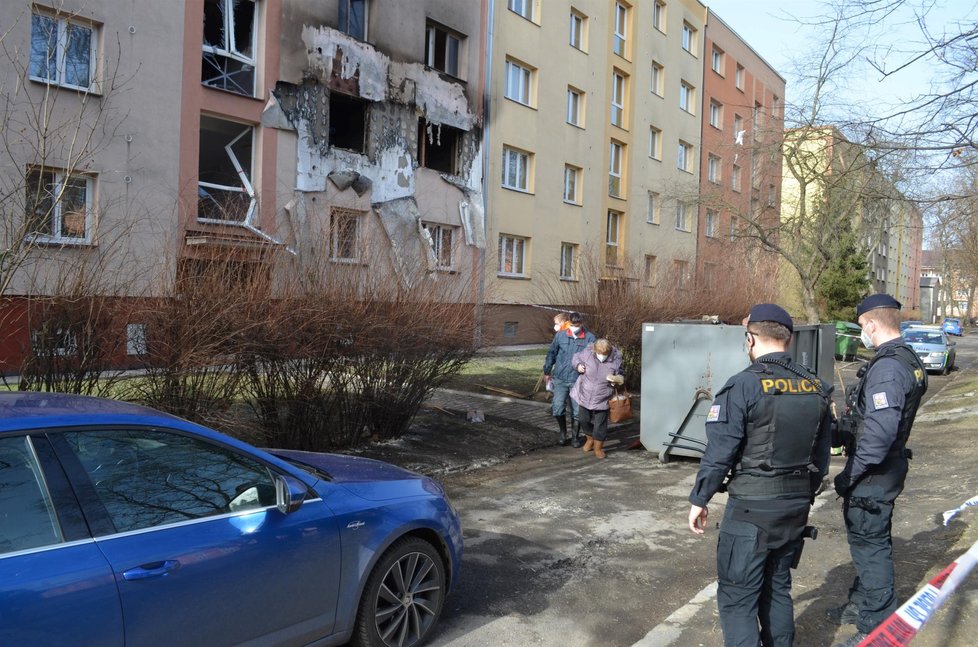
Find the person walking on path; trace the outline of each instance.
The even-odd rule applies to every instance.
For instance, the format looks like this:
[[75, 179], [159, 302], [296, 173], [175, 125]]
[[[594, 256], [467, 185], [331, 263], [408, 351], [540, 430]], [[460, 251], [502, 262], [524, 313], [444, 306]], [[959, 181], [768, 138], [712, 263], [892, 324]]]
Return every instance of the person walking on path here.
[[862, 343], [869, 349], [877, 348], [876, 354], [858, 373], [859, 380], [846, 395], [846, 411], [838, 423], [839, 439], [848, 451], [845, 467], [834, 479], [836, 493], [843, 498], [843, 513], [849, 547], [856, 573], [846, 604], [828, 610], [829, 618], [837, 624], [855, 624], [858, 631], [840, 646], [854, 647], [898, 608], [895, 594], [891, 528], [895, 501], [903, 489], [912, 453], [907, 444], [918, 406], [927, 389], [926, 371], [913, 349], [904, 342], [899, 330], [901, 304], [889, 294], [875, 294], [864, 299], [857, 308], [857, 320], [862, 329]]
[[794, 326], [788, 312], [771, 303], [752, 307], [746, 323], [746, 344], [751, 365], [729, 379], [716, 396], [705, 420], [707, 444], [689, 501], [688, 527], [694, 533], [703, 535], [708, 517], [707, 504], [716, 493], [726, 489], [729, 495], [719, 533], [717, 552], [717, 602], [725, 647], [791, 647], [795, 635], [790, 568], [797, 565], [801, 553], [811, 504], [828, 467], [831, 438], [830, 396], [832, 387], [823, 385], [817, 376], [804, 367], [793, 362], [787, 350]]
[[[567, 330], [556, 332], [546, 356], [543, 368], [544, 377], [551, 386], [553, 395], [552, 406], [552, 414], [558, 423], [559, 431], [558, 443], [564, 447], [571, 443], [571, 437], [568, 433], [566, 417], [566, 401], [579, 375], [572, 363], [573, 355], [596, 341], [596, 337], [584, 328], [583, 317], [580, 313], [574, 312], [570, 314], [570, 325]], [[571, 406], [573, 441], [575, 447], [580, 447], [583, 443], [579, 436], [579, 415], [578, 404], [571, 398]]]
[[570, 393], [571, 400], [578, 403], [580, 426], [585, 438], [583, 452], [593, 451], [595, 456], [600, 459], [606, 458], [603, 448], [607, 435], [609, 408], [609, 400], [614, 391], [614, 386], [623, 384], [622, 356], [618, 349], [612, 346], [607, 339], [599, 339], [592, 345], [574, 355], [572, 359], [572, 364], [579, 375]]

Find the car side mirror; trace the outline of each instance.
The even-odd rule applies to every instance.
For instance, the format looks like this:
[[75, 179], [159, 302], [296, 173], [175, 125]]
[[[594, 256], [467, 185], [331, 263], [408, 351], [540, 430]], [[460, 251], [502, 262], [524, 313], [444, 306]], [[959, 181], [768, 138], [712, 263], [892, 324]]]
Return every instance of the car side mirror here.
[[299, 509], [302, 505], [309, 489], [301, 481], [290, 475], [280, 475], [275, 478], [276, 500], [276, 505], [280, 512], [284, 514], [289, 514]]

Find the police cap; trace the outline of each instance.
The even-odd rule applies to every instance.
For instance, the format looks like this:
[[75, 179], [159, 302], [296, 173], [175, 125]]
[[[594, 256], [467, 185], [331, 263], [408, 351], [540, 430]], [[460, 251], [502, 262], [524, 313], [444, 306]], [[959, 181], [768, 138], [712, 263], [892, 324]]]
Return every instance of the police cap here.
[[793, 332], [793, 323], [790, 315], [781, 307], [775, 304], [759, 304], [752, 307], [747, 319], [747, 323], [766, 321], [777, 323], [786, 327], [789, 332]]
[[879, 293], [867, 297], [858, 305], [856, 313], [858, 318], [868, 311], [881, 308], [888, 308], [901, 309], [901, 303], [889, 294]]

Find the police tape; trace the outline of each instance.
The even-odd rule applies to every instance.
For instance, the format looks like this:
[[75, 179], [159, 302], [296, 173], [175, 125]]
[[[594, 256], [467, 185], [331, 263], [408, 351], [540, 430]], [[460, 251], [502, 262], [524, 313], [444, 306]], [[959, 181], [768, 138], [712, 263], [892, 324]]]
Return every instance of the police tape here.
[[[859, 643], [859, 647], [903, 647], [909, 644], [923, 626], [978, 564], [978, 541], [967, 551], [933, 578], [885, 621]], [[969, 507], [978, 506], [978, 496], [971, 498], [956, 509], [944, 513], [944, 526], [960, 512]]]

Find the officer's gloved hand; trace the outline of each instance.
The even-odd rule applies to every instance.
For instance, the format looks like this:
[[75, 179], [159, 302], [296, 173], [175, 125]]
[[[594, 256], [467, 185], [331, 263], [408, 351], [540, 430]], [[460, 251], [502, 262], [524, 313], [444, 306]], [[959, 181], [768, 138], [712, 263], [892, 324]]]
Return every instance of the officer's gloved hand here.
[[848, 472], [844, 471], [835, 476], [834, 481], [834, 488], [837, 494], [841, 497], [847, 496], [851, 487], [851, 481]]

